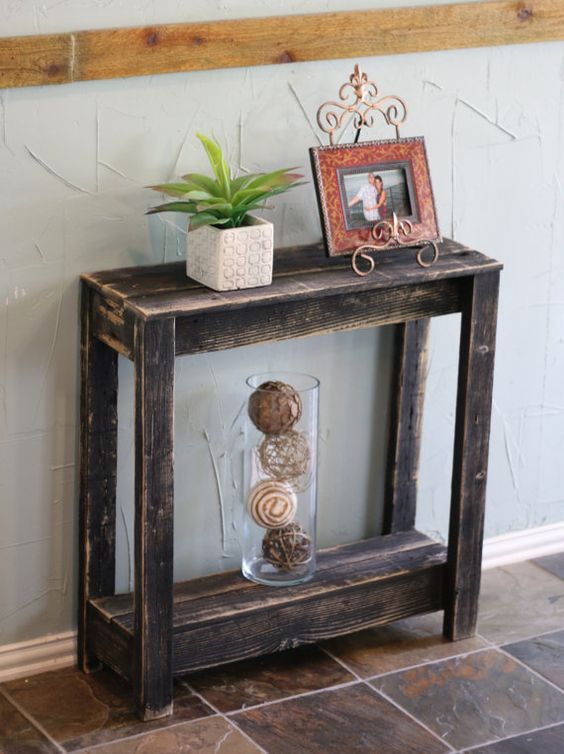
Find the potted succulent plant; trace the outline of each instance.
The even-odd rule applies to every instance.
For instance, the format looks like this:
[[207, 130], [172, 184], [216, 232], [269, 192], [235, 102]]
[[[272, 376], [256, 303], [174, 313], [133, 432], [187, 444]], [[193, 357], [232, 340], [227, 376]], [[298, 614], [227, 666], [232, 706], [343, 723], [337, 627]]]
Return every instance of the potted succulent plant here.
[[215, 177], [193, 173], [185, 174], [180, 182], [157, 185], [150, 188], [179, 199], [149, 209], [148, 214], [168, 211], [188, 213], [190, 217], [187, 239], [187, 275], [210, 288], [220, 291], [269, 285], [272, 280], [273, 248], [273, 227], [271, 223], [251, 214], [253, 210], [266, 208], [265, 201], [297, 185], [303, 176], [292, 172], [293, 168], [287, 168], [268, 173], [232, 175], [219, 144], [201, 134], [197, 134], [206, 152]]

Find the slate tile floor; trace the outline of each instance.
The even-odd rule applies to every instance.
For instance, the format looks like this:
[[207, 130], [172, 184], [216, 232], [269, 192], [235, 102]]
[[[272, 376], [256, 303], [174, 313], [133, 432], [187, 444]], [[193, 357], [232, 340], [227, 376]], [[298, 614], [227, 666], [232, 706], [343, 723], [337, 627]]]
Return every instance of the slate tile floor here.
[[131, 692], [119, 678], [105, 669], [88, 677], [71, 668], [0, 684], [0, 754], [38, 754], [69, 751], [102, 754], [176, 754], [183, 751], [204, 754], [354, 754], [441, 754], [445, 752], [466, 752], [474, 754], [564, 754], [564, 554], [497, 569], [484, 573], [478, 636], [455, 644], [441, 639], [441, 614], [418, 617], [293, 651], [187, 676], [176, 681], [174, 717], [143, 725], [133, 714]]

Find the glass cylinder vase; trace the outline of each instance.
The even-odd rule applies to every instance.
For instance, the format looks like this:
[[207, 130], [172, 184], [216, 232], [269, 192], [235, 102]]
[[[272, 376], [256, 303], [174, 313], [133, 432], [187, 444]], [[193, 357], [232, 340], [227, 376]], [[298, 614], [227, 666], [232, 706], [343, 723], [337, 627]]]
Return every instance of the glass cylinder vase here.
[[316, 498], [319, 380], [307, 374], [278, 372], [253, 375], [247, 379], [249, 393], [244, 431], [244, 469], [243, 488], [244, 514], [242, 552], [242, 571], [244, 576], [258, 583], [280, 586], [298, 584], [309, 580], [315, 572], [316, 558]]

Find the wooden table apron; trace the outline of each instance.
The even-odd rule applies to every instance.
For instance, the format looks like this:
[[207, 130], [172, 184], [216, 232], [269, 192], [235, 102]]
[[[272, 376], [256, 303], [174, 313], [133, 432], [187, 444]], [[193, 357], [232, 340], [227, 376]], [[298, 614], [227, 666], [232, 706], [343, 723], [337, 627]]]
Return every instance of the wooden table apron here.
[[[172, 675], [317, 640], [420, 613], [444, 609], [444, 635], [455, 641], [475, 633], [479, 590], [500, 263], [451, 241], [443, 242], [438, 263], [426, 270], [418, 267], [410, 250], [383, 255], [373, 275], [357, 278], [343, 259], [326, 259], [319, 245], [278, 251], [273, 286], [219, 294], [199, 286], [185, 276], [183, 263], [122, 269], [82, 275], [81, 332], [80, 534], [79, 665], [87, 672], [105, 663], [133, 682], [139, 715], [146, 720], [172, 713]], [[317, 576], [306, 585], [279, 589], [250, 584], [235, 571], [173, 585], [173, 448], [174, 364], [175, 356], [384, 324], [396, 324], [391, 397], [383, 536], [320, 552]], [[416, 494], [429, 324], [430, 317], [462, 312], [448, 548], [415, 531]], [[118, 353], [134, 361], [135, 376], [135, 582], [133, 595], [115, 595]]]

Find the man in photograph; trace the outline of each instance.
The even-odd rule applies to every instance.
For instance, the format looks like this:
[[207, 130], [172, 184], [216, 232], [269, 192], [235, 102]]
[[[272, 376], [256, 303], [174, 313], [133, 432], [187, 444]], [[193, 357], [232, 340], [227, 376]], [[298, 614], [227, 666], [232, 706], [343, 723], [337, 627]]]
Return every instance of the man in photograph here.
[[354, 198], [348, 202], [349, 209], [361, 201], [364, 216], [367, 222], [376, 222], [385, 217], [385, 212], [382, 212], [382, 208], [386, 206], [386, 193], [383, 187], [383, 183], [382, 178], [374, 173], [367, 173], [368, 181], [360, 189]]

